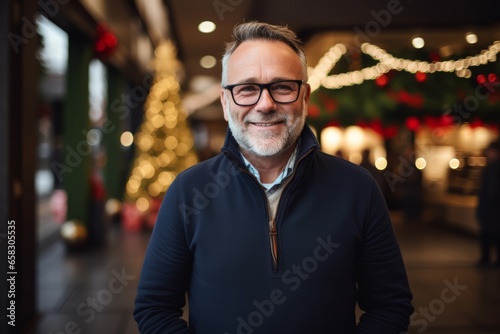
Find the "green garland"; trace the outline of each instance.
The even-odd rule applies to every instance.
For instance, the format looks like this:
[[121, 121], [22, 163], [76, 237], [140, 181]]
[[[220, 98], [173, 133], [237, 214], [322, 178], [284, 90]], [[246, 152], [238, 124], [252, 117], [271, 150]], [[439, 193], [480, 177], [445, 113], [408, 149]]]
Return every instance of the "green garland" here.
[[[348, 86], [337, 89], [328, 89], [321, 87], [311, 94], [308, 122], [320, 130], [330, 124], [346, 127], [355, 124], [379, 124], [383, 127], [395, 125], [403, 125], [411, 117], [421, 122], [428, 122], [432, 118], [437, 119], [449, 118], [443, 122], [463, 123], [478, 120], [484, 123], [495, 124], [500, 124], [500, 66], [499, 61], [480, 66], [471, 68], [471, 78], [460, 78], [454, 73], [439, 72], [425, 74], [421, 73], [413, 74], [406, 72], [393, 70], [375, 80], [368, 80], [359, 85]], [[357, 63], [348, 58], [341, 59], [331, 73], [344, 73], [353, 69], [353, 65], [359, 68], [375, 65], [375, 60], [365, 55], [357, 55]], [[431, 61], [429, 60], [437, 55], [431, 54], [426, 56], [422, 54], [406, 52], [402, 57]], [[478, 76], [484, 79], [484, 83], [478, 83]]]

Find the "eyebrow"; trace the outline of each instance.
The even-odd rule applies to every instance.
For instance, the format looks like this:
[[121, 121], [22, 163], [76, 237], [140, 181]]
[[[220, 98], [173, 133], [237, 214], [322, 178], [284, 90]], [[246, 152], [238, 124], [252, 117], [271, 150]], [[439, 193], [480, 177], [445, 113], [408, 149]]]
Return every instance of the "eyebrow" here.
[[[252, 78], [247, 78], [236, 82], [235, 84], [254, 83], [261, 83], [254, 77]], [[287, 80], [298, 80], [298, 79], [286, 77], [273, 77], [269, 83], [270, 83], [278, 81]]]

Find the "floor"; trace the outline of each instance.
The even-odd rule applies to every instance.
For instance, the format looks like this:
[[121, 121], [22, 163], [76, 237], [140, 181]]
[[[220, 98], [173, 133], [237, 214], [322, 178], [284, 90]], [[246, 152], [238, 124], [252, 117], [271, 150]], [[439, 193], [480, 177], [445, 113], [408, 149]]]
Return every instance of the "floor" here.
[[[149, 239], [149, 233], [125, 233], [113, 228], [108, 246], [100, 250], [78, 253], [68, 253], [61, 242], [54, 243], [40, 254], [38, 268], [38, 306], [41, 316], [31, 333], [44, 334], [79, 333], [133, 334], [138, 332], [132, 317], [133, 304], [143, 256]], [[414, 304], [416, 311], [413, 315], [409, 333], [500, 334], [500, 269], [477, 269], [474, 265], [478, 255], [476, 237], [446, 228], [423, 223], [410, 225], [399, 222], [398, 215], [394, 213], [394, 226], [401, 246], [414, 296]]]

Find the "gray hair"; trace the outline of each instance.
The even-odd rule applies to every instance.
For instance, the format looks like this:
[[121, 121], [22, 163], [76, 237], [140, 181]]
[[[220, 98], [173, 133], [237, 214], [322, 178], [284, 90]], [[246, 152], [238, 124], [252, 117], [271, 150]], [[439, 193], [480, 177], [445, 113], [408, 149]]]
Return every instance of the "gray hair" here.
[[225, 52], [222, 58], [222, 75], [221, 82], [222, 86], [226, 86], [227, 76], [227, 66], [230, 57], [239, 45], [248, 40], [260, 40], [279, 41], [288, 45], [298, 55], [302, 65], [303, 79], [307, 82], [307, 63], [305, 54], [301, 42], [297, 37], [295, 33], [286, 26], [273, 25], [256, 21], [252, 21], [236, 25], [233, 30], [233, 41], [226, 44]]

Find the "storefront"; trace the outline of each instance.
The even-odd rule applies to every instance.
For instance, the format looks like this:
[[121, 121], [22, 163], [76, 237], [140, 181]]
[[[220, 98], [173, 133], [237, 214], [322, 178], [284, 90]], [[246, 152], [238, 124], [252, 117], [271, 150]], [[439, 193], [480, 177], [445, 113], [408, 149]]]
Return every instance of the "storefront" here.
[[[358, 48], [340, 42], [330, 46], [322, 45], [332, 38], [319, 38], [308, 46], [316, 57], [309, 71], [312, 94], [308, 120], [318, 133], [324, 152], [339, 155], [359, 165], [365, 159], [378, 170], [380, 184], [390, 207], [408, 213], [407, 220], [413, 216], [437, 223], [447, 224], [474, 234], [479, 230], [475, 215], [480, 177], [486, 162], [483, 151], [491, 141], [498, 140], [500, 119], [500, 85], [497, 55], [500, 50], [500, 42], [492, 40], [479, 45], [467, 44], [468, 33], [454, 52], [444, 48], [424, 51], [405, 49], [394, 43], [392, 51], [369, 43], [360, 44]], [[317, 49], [328, 50], [319, 56]], [[370, 154], [363, 159], [363, 150]]]

